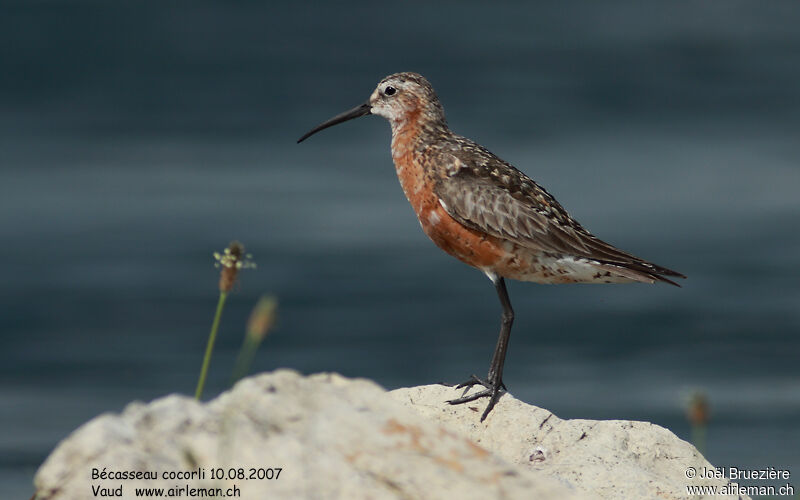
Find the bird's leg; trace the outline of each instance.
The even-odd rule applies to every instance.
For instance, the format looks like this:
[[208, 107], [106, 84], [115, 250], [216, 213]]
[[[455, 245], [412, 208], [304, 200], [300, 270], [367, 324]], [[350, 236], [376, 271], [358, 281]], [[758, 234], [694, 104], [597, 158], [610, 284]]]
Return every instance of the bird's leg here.
[[[481, 379], [474, 375], [467, 381], [457, 386], [457, 388], [465, 388], [465, 392], [461, 397], [447, 402], [454, 405], [466, 403], [484, 397], [490, 397], [489, 402], [481, 418], [482, 422], [493, 408], [506, 388], [502, 380], [503, 368], [512, 326], [514, 319], [514, 314], [503, 277], [491, 277], [496, 289], [503, 309], [501, 320], [501, 329], [495, 350], [493, 354], [486, 380]], [[481, 385], [486, 389], [470, 395], [465, 394], [473, 385]]]

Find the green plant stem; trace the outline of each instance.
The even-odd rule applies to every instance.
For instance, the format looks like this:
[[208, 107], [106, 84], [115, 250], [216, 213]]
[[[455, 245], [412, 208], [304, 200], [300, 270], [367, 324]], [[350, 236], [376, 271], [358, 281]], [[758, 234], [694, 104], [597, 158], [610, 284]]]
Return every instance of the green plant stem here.
[[704, 455], [706, 450], [706, 425], [692, 425], [692, 442], [697, 450]]
[[212, 353], [222, 313], [227, 295], [227, 292], [221, 291], [218, 302], [214, 319], [212, 325], [200, 374], [195, 394], [195, 399], [199, 400], [201, 399], [205, 383]]
[[257, 339], [255, 339], [250, 335], [246, 335], [235, 364], [231, 383], [233, 384], [245, 376], [249, 370], [255, 357], [256, 352], [260, 343]]

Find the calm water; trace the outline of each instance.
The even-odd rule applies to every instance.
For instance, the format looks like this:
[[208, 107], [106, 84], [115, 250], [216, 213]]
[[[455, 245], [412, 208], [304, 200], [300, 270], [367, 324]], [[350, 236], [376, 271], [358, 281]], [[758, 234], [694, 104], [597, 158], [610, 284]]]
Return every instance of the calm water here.
[[689, 275], [684, 287], [509, 285], [517, 315], [505, 379], [515, 396], [569, 418], [641, 419], [655, 422], [688, 439], [684, 402], [695, 388], [707, 392], [713, 405], [707, 457], [718, 466], [788, 467], [800, 477], [800, 276], [795, 265], [800, 249], [800, 9], [795, 2], [672, 2], [659, 5], [628, 1], [503, 9], [474, 4], [401, 6], [365, 4], [295, 9], [286, 4], [222, 6], [209, 2], [114, 5], [91, 2], [4, 2], [0, 8], [0, 231], [4, 286], [0, 290], [0, 482], [10, 498], [30, 496], [32, 475], [52, 448], [74, 428], [103, 411], [119, 411], [128, 401], [193, 390], [216, 298], [216, 271], [210, 254], [235, 238], [244, 241], [260, 267], [243, 274], [239, 290], [228, 302], [207, 394], [225, 390], [246, 318], [260, 293], [275, 293], [280, 299], [280, 323], [257, 357], [255, 370], [291, 367], [307, 373], [329, 370], [373, 379], [389, 388], [461, 379], [486, 369], [496, 337], [499, 309], [491, 284], [479, 273], [442, 254], [424, 237], [398, 185], [388, 153], [389, 131], [382, 119], [370, 117], [331, 129], [298, 146], [293, 141], [309, 127], [364, 100], [382, 75], [412, 69], [426, 74], [438, 90], [454, 130], [478, 140], [541, 182], [590, 230], [625, 249]]

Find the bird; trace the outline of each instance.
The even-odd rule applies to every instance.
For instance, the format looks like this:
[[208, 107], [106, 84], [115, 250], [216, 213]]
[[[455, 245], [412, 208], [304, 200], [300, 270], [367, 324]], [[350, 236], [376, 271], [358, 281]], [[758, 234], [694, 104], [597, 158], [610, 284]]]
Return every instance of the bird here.
[[[365, 102], [318, 125], [298, 139], [298, 143], [324, 129], [362, 116], [377, 115], [387, 119], [392, 127], [391, 154], [401, 186], [417, 217], [424, 233], [443, 251], [484, 273], [495, 287], [502, 309], [499, 335], [486, 378], [473, 376], [455, 387], [464, 390], [460, 397], [446, 402], [455, 406], [488, 397], [488, 403], [479, 421], [484, 421], [507, 389], [503, 381], [503, 372], [511, 330], [515, 316], [505, 282], [509, 279], [545, 284], [584, 283], [664, 283], [680, 286], [670, 278], [686, 278], [683, 274], [641, 259], [596, 237], [570, 216], [555, 198], [528, 176], [481, 145], [450, 130], [440, 100], [429, 81], [417, 72], [400, 72], [383, 78]], [[468, 395], [473, 386], [479, 386], [483, 389]]]

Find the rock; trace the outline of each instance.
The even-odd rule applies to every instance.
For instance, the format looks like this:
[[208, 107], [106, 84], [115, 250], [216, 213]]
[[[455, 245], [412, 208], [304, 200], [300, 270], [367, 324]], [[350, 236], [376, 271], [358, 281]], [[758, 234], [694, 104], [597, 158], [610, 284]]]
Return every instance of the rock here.
[[692, 498], [737, 499], [750, 497], [735, 495], [693, 496], [688, 494], [687, 485], [724, 487], [729, 482], [724, 479], [687, 479], [687, 471], [713, 470], [713, 466], [690, 444], [681, 440], [667, 429], [647, 422], [612, 420], [602, 421], [575, 419], [562, 420], [549, 411], [528, 405], [505, 394], [483, 424], [478, 420], [486, 404], [479, 400], [474, 403], [456, 406], [442, 405], [442, 401], [460, 396], [461, 392], [440, 384], [393, 390], [388, 394], [430, 420], [438, 422], [453, 431], [461, 433], [505, 460], [526, 469], [539, 471], [572, 485], [582, 491], [604, 499], [679, 499]]
[[[82, 426], [57, 447], [36, 474], [35, 485], [38, 499], [63, 499], [92, 498], [94, 487], [113, 494], [121, 485], [123, 498], [136, 498], [135, 487], [240, 488], [242, 498], [348, 498], [514, 498], [531, 497], [577, 499], [586, 498], [553, 478], [510, 464], [457, 433], [423, 417], [386, 395], [384, 389], [367, 380], [349, 380], [337, 375], [301, 376], [293, 371], [283, 370], [246, 379], [207, 405], [184, 396], [172, 395], [147, 404], [133, 403], [119, 415], [102, 415]], [[163, 474], [189, 471], [204, 470], [206, 479], [163, 479]], [[265, 479], [211, 479], [212, 468], [237, 476], [240, 467], [245, 477], [263, 475]], [[158, 480], [125, 480], [121, 473], [151, 472]], [[111, 480], [92, 479], [92, 469], [112, 474]]]
[[191, 497], [190, 488], [220, 488], [205, 497], [223, 496], [228, 488], [239, 488], [241, 498], [395, 498], [401, 499], [476, 498], [546, 498], [569, 499], [608, 498], [685, 498], [685, 468], [710, 466], [692, 447], [661, 427], [641, 422], [562, 420], [543, 410], [504, 396], [484, 423], [479, 423], [481, 405], [448, 406], [443, 401], [454, 396], [454, 389], [436, 385], [386, 392], [374, 383], [327, 374], [304, 377], [287, 369], [246, 379], [211, 402], [201, 404], [186, 396], [170, 395], [147, 404], [131, 403], [120, 415], [103, 414], [79, 428], [56, 448], [35, 475], [36, 499], [70, 499], [106, 496], [137, 498], [136, 488], [165, 488], [164, 495]]

